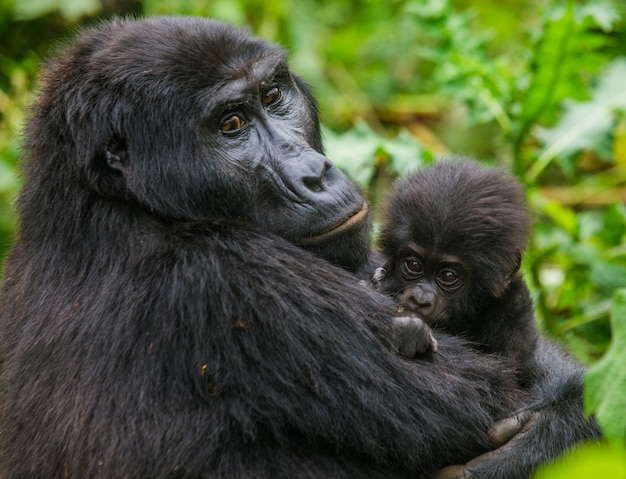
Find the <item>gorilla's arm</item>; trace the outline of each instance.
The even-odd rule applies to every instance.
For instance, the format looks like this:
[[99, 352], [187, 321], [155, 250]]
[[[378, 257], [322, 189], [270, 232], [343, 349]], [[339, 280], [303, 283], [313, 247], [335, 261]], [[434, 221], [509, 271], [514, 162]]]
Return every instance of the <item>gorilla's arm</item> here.
[[[535, 402], [519, 411], [519, 416], [523, 424], [521, 431], [500, 448], [481, 455], [463, 466], [455, 466], [441, 470], [436, 479], [523, 479], [529, 477], [539, 467], [554, 460], [581, 441], [590, 440], [600, 440], [601, 433], [597, 424], [593, 418], [585, 418], [582, 401], [583, 395], [583, 367], [570, 357], [558, 346], [545, 338], [541, 338], [536, 351], [536, 358], [539, 365], [540, 373], [532, 392]], [[515, 425], [512, 420], [504, 429], [516, 430]]]
[[[129, 477], [216, 477], [407, 477], [448, 464], [463, 463], [489, 449], [487, 431], [493, 421], [520, 406], [511, 402], [512, 372], [487, 356], [473, 354], [456, 338], [439, 337], [440, 352], [432, 359], [410, 363], [390, 351], [382, 340], [393, 309], [385, 297], [362, 287], [354, 276], [277, 237], [222, 221], [184, 228], [170, 227], [147, 234], [125, 230], [127, 249], [118, 251], [119, 268], [103, 257], [91, 263], [88, 270], [78, 270], [82, 255], [69, 256], [51, 270], [65, 269], [64, 282], [55, 282], [43, 264], [39, 269], [19, 268], [21, 254], [14, 254], [9, 270], [19, 269], [20, 277], [44, 303], [23, 299], [2, 305], [8, 318], [18, 310], [27, 317], [46, 310], [46, 317], [28, 327], [17, 322], [3, 332], [12, 345], [5, 361], [4, 380], [16, 386], [3, 392], [4, 427], [22, 431], [0, 451], [3, 467], [21, 477], [37, 477], [40, 471], [61, 477], [118, 477], [121, 470]], [[45, 442], [32, 440], [45, 430]]]
[[[360, 454], [385, 464], [396, 464], [409, 471], [420, 471], [448, 463], [453, 458], [472, 457], [488, 448], [486, 432], [496, 415], [501, 416], [513, 406], [506, 371], [492, 360], [472, 354], [453, 338], [441, 338], [441, 353], [436, 362], [407, 363], [388, 351], [371, 329], [384, 336], [392, 307], [385, 298], [361, 287], [353, 276], [285, 242], [235, 226], [220, 225], [220, 231], [204, 232], [188, 243], [179, 244], [170, 252], [181, 264], [195, 264], [193, 271], [182, 266], [163, 273], [175, 276], [164, 282], [171, 291], [155, 292], [159, 311], [177, 312], [186, 308], [188, 315], [180, 318], [182, 330], [187, 332], [179, 350], [195, 354], [184, 358], [183, 370], [189, 375], [188, 380], [195, 383], [199, 397], [215, 413], [213, 405], [220, 406], [221, 421], [239, 427], [253, 448], [256, 437], [270, 435], [279, 445], [291, 442], [293, 433], [313, 444], [326, 443], [339, 452]], [[219, 271], [220, 281], [210, 281], [213, 271]], [[176, 273], [191, 274], [196, 277], [177, 277]], [[148, 260], [146, 266], [162, 263]]]

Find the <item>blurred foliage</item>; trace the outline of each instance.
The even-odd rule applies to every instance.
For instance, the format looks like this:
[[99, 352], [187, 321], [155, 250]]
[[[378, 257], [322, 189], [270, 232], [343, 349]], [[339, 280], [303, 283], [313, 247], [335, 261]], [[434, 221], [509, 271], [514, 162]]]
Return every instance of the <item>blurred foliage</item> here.
[[596, 445], [583, 447], [574, 451], [562, 460], [550, 465], [546, 467], [535, 475], [535, 479], [585, 479], [594, 478], [626, 479], [626, 457], [622, 445], [608, 445]]
[[[19, 187], [17, 167], [19, 136], [41, 61], [79, 26], [115, 14], [182, 14], [208, 16], [250, 27], [253, 33], [286, 46], [293, 69], [313, 86], [321, 107], [328, 156], [362, 185], [375, 205], [396, 177], [438, 156], [453, 153], [474, 156], [509, 169], [525, 184], [535, 221], [534, 238], [522, 266], [535, 300], [539, 327], [593, 367], [588, 378], [588, 404], [614, 439], [624, 439], [624, 399], [626, 392], [625, 324], [625, 293], [626, 273], [626, 4], [621, 0], [562, 1], [558, 0], [420, 0], [274, 0], [0, 0], [0, 30], [3, 40], [0, 51], [0, 258], [4, 255], [16, 228], [11, 204]], [[602, 449], [582, 452], [571, 459], [578, 476], [557, 470], [541, 477], [581, 477], [586, 464], [605, 456], [615, 469], [603, 477], [624, 477], [624, 455]]]
[[599, 361], [591, 366], [587, 373], [585, 383], [585, 404], [588, 413], [595, 412], [598, 420], [608, 439], [622, 440], [626, 438], [626, 416], [624, 412], [626, 408], [626, 369], [626, 321], [626, 289], [621, 289], [616, 292], [611, 313], [611, 324], [613, 328], [615, 338], [605, 356]]

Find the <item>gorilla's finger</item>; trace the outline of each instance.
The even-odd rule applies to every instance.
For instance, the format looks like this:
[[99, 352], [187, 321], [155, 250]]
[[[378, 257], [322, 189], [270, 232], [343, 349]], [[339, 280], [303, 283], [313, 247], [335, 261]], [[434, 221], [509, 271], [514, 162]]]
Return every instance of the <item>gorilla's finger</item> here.
[[537, 414], [530, 411], [523, 411], [515, 415], [501, 420], [495, 423], [493, 427], [488, 432], [488, 436], [491, 442], [495, 446], [501, 446], [507, 442], [520, 432], [526, 423]]

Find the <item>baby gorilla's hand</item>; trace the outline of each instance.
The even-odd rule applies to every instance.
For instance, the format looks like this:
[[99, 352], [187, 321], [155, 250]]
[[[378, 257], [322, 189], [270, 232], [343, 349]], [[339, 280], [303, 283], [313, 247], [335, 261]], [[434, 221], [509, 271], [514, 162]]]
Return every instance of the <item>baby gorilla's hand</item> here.
[[438, 350], [437, 342], [433, 335], [431, 328], [422, 320], [419, 317], [410, 315], [392, 317], [392, 328], [395, 334], [397, 351], [401, 355], [408, 358], [413, 358], [430, 350], [434, 353]]

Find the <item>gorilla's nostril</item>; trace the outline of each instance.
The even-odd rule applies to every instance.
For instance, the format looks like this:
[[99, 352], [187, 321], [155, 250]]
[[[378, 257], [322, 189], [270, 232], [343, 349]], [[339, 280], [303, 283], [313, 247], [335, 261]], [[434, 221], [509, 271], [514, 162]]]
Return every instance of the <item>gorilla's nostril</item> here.
[[322, 191], [322, 178], [310, 177], [304, 177], [302, 181], [303, 181], [304, 186], [308, 189], [313, 192], [318, 192]]
[[319, 192], [323, 190], [323, 185], [324, 179], [328, 170], [332, 167], [332, 164], [325, 160], [318, 175], [317, 174], [303, 177], [302, 180], [303, 183], [306, 188], [313, 192]]

